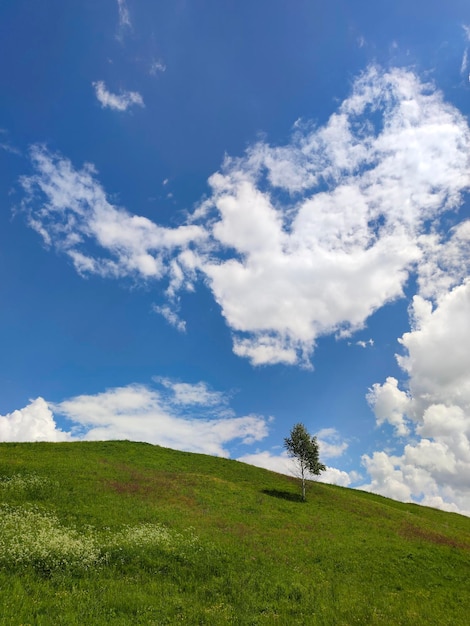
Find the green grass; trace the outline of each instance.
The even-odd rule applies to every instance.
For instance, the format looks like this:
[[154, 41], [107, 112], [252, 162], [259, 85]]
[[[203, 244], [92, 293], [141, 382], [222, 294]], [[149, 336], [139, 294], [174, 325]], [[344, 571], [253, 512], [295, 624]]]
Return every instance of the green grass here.
[[298, 483], [293, 479], [234, 461], [170, 450], [146, 444], [126, 442], [84, 442], [70, 443], [0, 444], [0, 625], [167, 624], [314, 625], [390, 624], [395, 625], [467, 625], [470, 612], [470, 518], [423, 507], [403, 504], [374, 495], [319, 483], [310, 484], [306, 503], [300, 502]]

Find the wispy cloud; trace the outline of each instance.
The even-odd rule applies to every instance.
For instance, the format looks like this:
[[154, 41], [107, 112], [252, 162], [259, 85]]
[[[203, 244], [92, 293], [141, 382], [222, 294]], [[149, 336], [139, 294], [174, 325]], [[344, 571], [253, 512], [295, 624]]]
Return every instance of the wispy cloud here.
[[4, 129], [0, 128], [0, 149], [11, 154], [21, 155], [21, 151], [14, 146], [7, 140], [8, 136], [8, 132]]
[[[470, 81], [470, 77], [468, 75], [469, 66], [468, 59], [468, 46], [464, 51], [461, 63], [460, 71], [461, 75], [466, 75]], [[463, 28], [465, 36], [467, 43], [470, 42], [470, 27], [463, 24]]]
[[172, 326], [181, 332], [186, 332], [186, 322], [180, 318], [175, 309], [167, 305], [153, 305], [153, 311], [159, 314]]
[[462, 58], [460, 72], [463, 76], [468, 70], [468, 50], [465, 50]]
[[119, 111], [125, 111], [132, 106], [139, 106], [144, 107], [144, 102], [142, 97], [138, 92], [128, 91], [122, 91], [118, 94], [115, 94], [108, 91], [103, 81], [99, 81], [91, 83], [95, 89], [95, 93], [98, 100], [101, 104], [103, 108], [108, 108]]
[[[28, 441], [99, 440], [126, 439], [147, 442], [177, 449], [226, 457], [230, 455], [226, 445], [251, 445], [268, 435], [268, 423], [265, 418], [255, 415], [240, 416], [217, 414], [213, 416], [220, 404], [220, 411], [226, 411], [226, 403], [224, 395], [211, 390], [204, 383], [190, 384], [161, 379], [164, 387], [172, 393], [165, 393], [153, 387], [135, 384], [111, 389], [95, 395], [83, 395], [71, 398], [59, 403], [48, 403], [42, 398], [35, 399], [26, 407], [5, 416], [0, 416], [0, 441]], [[69, 433], [58, 429], [55, 420], [58, 416], [65, 417], [71, 424]], [[197, 406], [197, 415], [190, 410], [191, 405]], [[202, 412], [207, 417], [199, 417]]]
[[160, 60], [153, 60], [150, 65], [149, 72], [150, 75], [154, 76], [158, 74], [158, 73], [162, 73], [166, 71], [166, 65]]
[[[96, 179], [96, 172], [92, 166], [86, 165], [80, 170], [76, 170], [67, 158], [49, 152], [44, 146], [34, 146], [31, 150], [31, 157], [35, 170], [35, 175], [23, 177], [21, 182], [26, 194], [24, 205], [30, 226], [42, 236], [46, 245], [52, 245], [69, 257], [80, 274], [96, 274], [112, 278], [130, 277], [141, 280], [160, 279], [169, 274], [175, 282], [181, 277], [169, 261], [176, 254], [178, 249], [187, 249], [190, 244], [206, 236], [205, 229], [196, 225], [183, 225], [177, 228], [167, 228], [159, 226], [147, 218], [133, 215], [109, 202], [104, 191]], [[102, 257], [89, 253], [89, 245], [101, 247]]]
[[170, 402], [177, 405], [192, 406], [202, 406], [218, 413], [222, 411], [225, 413], [229, 400], [228, 394], [212, 390], [205, 382], [199, 382], [195, 384], [191, 384], [163, 377], [155, 377], [155, 381], [161, 385], [170, 392]]
[[118, 12], [118, 26], [117, 39], [121, 41], [125, 33], [132, 29], [132, 24], [129, 11], [126, 0], [117, 0]]

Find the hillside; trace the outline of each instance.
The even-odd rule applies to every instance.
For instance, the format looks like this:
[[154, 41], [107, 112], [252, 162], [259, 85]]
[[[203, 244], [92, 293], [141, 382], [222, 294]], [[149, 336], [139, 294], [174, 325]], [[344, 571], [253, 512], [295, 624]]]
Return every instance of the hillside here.
[[470, 518], [394, 501], [374, 495], [319, 483], [310, 484], [306, 504], [299, 501], [297, 483], [293, 479], [231, 460], [180, 452], [140, 443], [124, 442], [84, 442], [68, 443], [0, 444], [0, 623], [12, 625], [175, 624], [323, 624], [411, 624], [466, 625], [470, 611]]

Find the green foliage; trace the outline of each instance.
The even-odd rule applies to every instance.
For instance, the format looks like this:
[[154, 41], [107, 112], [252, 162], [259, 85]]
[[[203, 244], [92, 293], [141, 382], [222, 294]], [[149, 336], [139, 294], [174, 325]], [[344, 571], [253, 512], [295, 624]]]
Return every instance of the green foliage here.
[[464, 626], [470, 613], [468, 582], [470, 571], [470, 518], [392, 501], [378, 496], [315, 482], [311, 483], [312, 502], [299, 506], [294, 479], [234, 461], [174, 451], [145, 444], [126, 442], [85, 442], [77, 443], [0, 444], [0, 624], [124, 626], [131, 624], [286, 625], [374, 624]]
[[302, 496], [304, 502], [306, 498], [306, 482], [308, 474], [318, 475], [327, 468], [320, 462], [319, 455], [319, 447], [316, 437], [310, 435], [302, 423], [298, 423], [293, 426], [289, 437], [285, 438], [284, 443], [286, 449], [288, 453], [295, 461], [297, 465], [301, 482]]

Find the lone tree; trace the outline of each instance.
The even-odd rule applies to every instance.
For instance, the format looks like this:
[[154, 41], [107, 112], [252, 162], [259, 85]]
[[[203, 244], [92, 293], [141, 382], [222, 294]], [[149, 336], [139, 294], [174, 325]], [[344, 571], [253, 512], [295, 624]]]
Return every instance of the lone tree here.
[[327, 468], [319, 461], [319, 446], [316, 437], [310, 435], [302, 423], [296, 423], [291, 430], [290, 437], [285, 437], [284, 445], [289, 455], [295, 460], [297, 467], [302, 489], [302, 500], [306, 501], [306, 482], [308, 474], [318, 475]]

